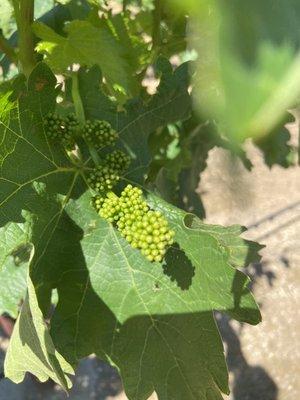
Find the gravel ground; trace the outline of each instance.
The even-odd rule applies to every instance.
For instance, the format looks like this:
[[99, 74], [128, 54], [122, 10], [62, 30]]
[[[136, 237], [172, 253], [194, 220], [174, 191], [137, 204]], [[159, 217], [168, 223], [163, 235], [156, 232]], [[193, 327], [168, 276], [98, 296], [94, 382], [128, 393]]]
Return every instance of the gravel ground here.
[[200, 189], [207, 214], [207, 223], [229, 224], [238, 223], [248, 226], [247, 238], [258, 241], [266, 246], [261, 252], [263, 257], [260, 264], [250, 267], [248, 272], [254, 277], [253, 290], [261, 307], [263, 322], [256, 327], [230, 322], [225, 318], [220, 319], [220, 325], [228, 355], [232, 393], [229, 400], [294, 400], [300, 398], [300, 350], [297, 340], [300, 330], [300, 294], [299, 290], [300, 272], [300, 167], [294, 167], [287, 170], [276, 166], [270, 170], [264, 164], [260, 154], [249, 145], [248, 152], [255, 168], [249, 173], [240, 163], [233, 162], [226, 151], [215, 149], [210, 154], [207, 170], [203, 174]]
[[[207, 222], [227, 225], [237, 223], [248, 226], [246, 237], [267, 245], [262, 251], [262, 263], [250, 267], [248, 272], [253, 276], [253, 291], [262, 308], [263, 322], [256, 327], [241, 325], [222, 316], [217, 316], [224, 340], [228, 360], [232, 393], [226, 400], [297, 400], [300, 396], [300, 349], [297, 343], [297, 335], [300, 331], [300, 296], [299, 291], [300, 267], [300, 167], [285, 169], [278, 167], [270, 169], [266, 167], [259, 152], [249, 145], [248, 152], [255, 168], [249, 173], [239, 162], [233, 162], [228, 153], [221, 149], [212, 149], [208, 161], [208, 167], [202, 176], [199, 190], [207, 212]], [[81, 363], [69, 400], [125, 400], [120, 381], [115, 371], [95, 358], [89, 358]], [[65, 394], [51, 384], [42, 385], [28, 376], [23, 384], [16, 385], [4, 379], [0, 381], [0, 400], [62, 400], [67, 398]], [[8, 340], [2, 337], [0, 341], [0, 366]], [[156, 400], [155, 394], [150, 400]]]

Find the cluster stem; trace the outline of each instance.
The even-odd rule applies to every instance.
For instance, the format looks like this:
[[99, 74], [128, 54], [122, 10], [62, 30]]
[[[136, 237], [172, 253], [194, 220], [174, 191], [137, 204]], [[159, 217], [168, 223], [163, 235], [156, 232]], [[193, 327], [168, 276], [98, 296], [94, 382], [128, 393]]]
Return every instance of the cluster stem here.
[[[75, 110], [75, 112], [79, 122], [81, 129], [84, 125], [86, 120], [83, 106], [79, 90], [78, 73], [76, 72], [72, 72], [72, 94]], [[86, 141], [91, 157], [97, 167], [100, 163], [100, 158], [94, 146]]]

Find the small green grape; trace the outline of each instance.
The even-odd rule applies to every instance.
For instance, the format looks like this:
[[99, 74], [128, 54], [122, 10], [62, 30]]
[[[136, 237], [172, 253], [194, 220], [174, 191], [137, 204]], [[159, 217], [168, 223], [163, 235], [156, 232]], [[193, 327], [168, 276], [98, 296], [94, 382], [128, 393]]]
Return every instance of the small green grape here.
[[122, 174], [129, 167], [131, 159], [130, 156], [129, 156], [122, 151], [118, 150], [115, 150], [107, 155], [105, 158], [105, 165], [115, 169], [120, 174]]
[[119, 197], [112, 192], [109, 192], [102, 205], [102, 206], [99, 211], [99, 215], [103, 218], [107, 220], [108, 222], [113, 223], [117, 218], [118, 220], [118, 215], [120, 207], [119, 206]]
[[75, 115], [76, 114], [69, 114], [65, 119], [65, 123], [64, 127], [65, 129], [65, 133], [63, 139], [63, 144], [67, 149], [71, 149], [74, 148], [75, 142], [75, 135], [77, 130], [79, 126], [79, 123]]
[[109, 191], [110, 190], [116, 185], [120, 178], [119, 177], [116, 173], [114, 169], [109, 168], [109, 167], [101, 165], [97, 167], [89, 174], [87, 178], [87, 182], [92, 189], [100, 193]]
[[134, 248], [139, 248], [148, 260], [158, 262], [162, 261], [166, 251], [166, 248], [173, 243], [174, 232], [168, 228], [168, 224], [163, 215], [159, 212], [150, 210], [142, 195], [142, 190], [131, 185], [127, 185], [127, 187], [123, 190], [119, 199], [119, 210], [123, 211], [117, 223], [117, 226], [123, 236], [132, 244]]
[[105, 200], [105, 197], [104, 197], [100, 195], [95, 195], [97, 196], [92, 197], [91, 202], [92, 206], [94, 207], [97, 212], [99, 212]]
[[44, 120], [44, 128], [46, 133], [49, 138], [50, 139], [54, 141], [59, 141], [63, 135], [64, 131], [64, 118], [63, 118], [56, 114], [52, 113], [48, 113]]
[[46, 133], [50, 140], [60, 143], [68, 150], [72, 150], [75, 145], [75, 140], [74, 138], [76, 130], [79, 125], [75, 115], [71, 114], [66, 117], [65, 118], [53, 113], [49, 113], [46, 117], [44, 121], [44, 128]]
[[118, 135], [116, 131], [112, 129], [110, 124], [106, 121], [102, 121], [98, 120], [92, 121], [88, 120], [85, 124], [82, 131], [82, 135], [85, 140], [89, 143], [93, 144], [96, 148], [100, 148], [114, 144], [118, 138]]
[[[100, 216], [109, 222], [115, 224], [120, 232], [121, 236], [127, 240], [133, 248], [139, 249], [144, 256], [151, 262], [161, 262], [166, 253], [167, 247], [171, 245], [174, 241], [175, 232], [169, 228], [168, 223], [161, 212], [151, 210], [143, 198], [142, 194], [142, 190], [131, 185], [127, 185], [119, 197], [114, 192], [108, 192], [106, 196], [98, 195], [93, 198], [93, 203]], [[99, 182], [99, 176], [97, 176], [97, 182]]]
[[100, 193], [109, 191], [118, 183], [121, 174], [123, 174], [128, 167], [130, 162], [130, 157], [121, 151], [115, 151], [106, 156], [102, 164], [97, 167], [88, 175], [87, 180], [88, 183], [91, 188]]

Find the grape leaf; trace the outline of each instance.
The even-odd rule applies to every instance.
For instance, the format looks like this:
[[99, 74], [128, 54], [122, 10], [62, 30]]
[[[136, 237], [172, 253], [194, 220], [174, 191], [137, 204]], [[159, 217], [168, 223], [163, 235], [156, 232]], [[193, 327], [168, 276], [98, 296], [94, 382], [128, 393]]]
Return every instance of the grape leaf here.
[[[228, 393], [227, 374], [222, 346], [213, 319], [212, 310], [224, 310], [238, 320], [257, 324], [260, 320], [260, 314], [252, 297], [246, 287], [249, 279], [231, 266], [230, 246], [227, 242], [228, 233], [220, 228], [214, 235], [206, 229], [187, 227], [184, 220], [187, 214], [172, 206], [168, 206], [159, 199], [152, 200], [152, 207], [163, 211], [176, 233], [176, 245], [170, 248], [162, 265], [146, 261], [139, 251], [135, 250], [108, 224], [89, 208], [88, 196], [84, 195], [80, 200], [70, 202], [66, 209], [67, 213], [82, 231], [81, 250], [85, 257], [78, 257], [82, 263], [64, 265], [60, 261], [58, 278], [56, 270], [53, 276], [57, 283], [59, 302], [51, 321], [51, 334], [58, 349], [72, 364], [87, 355], [94, 352], [119, 368], [128, 398], [137, 400], [146, 398], [155, 389], [160, 399], [166, 399], [170, 396], [175, 399], [188, 398], [207, 399], [209, 390], [217, 396], [217, 387]], [[62, 255], [57, 254], [57, 259], [62, 261]], [[78, 248], [72, 250], [79, 256]], [[239, 245], [248, 247], [240, 241]]]
[[225, 227], [217, 225], [210, 225], [203, 223], [199, 218], [194, 218], [193, 214], [191, 214], [186, 218], [186, 222], [191, 229], [199, 229], [207, 232], [214, 236], [219, 242], [221, 246], [227, 249], [230, 263], [236, 267], [246, 266], [251, 263], [259, 262], [261, 257], [260, 258], [259, 252], [264, 246], [252, 241], [247, 240], [240, 237], [241, 234], [246, 231], [246, 228], [239, 225], [234, 225]]
[[30, 76], [27, 89], [23, 88], [16, 102], [12, 101], [1, 114], [0, 127], [0, 139], [1, 143], [0, 156], [0, 180], [1, 184], [0, 203], [0, 227], [11, 221], [24, 223], [25, 219], [22, 210], [31, 211], [36, 195], [36, 191], [33, 187], [34, 181], [47, 182], [49, 191], [56, 190], [63, 193], [67, 191], [76, 169], [70, 163], [63, 152], [59, 148], [51, 146], [43, 129], [42, 114], [54, 109], [55, 105], [56, 92], [54, 87], [56, 80], [51, 71], [43, 64], [39, 64]]
[[82, 68], [79, 72], [79, 87], [85, 113], [86, 119], [104, 119], [109, 121], [119, 134], [122, 144], [129, 153], [133, 160], [130, 173], [126, 177], [139, 182], [143, 181], [145, 173], [151, 160], [151, 155], [149, 150], [148, 141], [150, 133], [175, 121], [187, 119], [191, 112], [191, 98], [188, 92], [189, 78], [188, 67], [187, 63], [183, 64], [173, 72], [170, 62], [163, 57], [159, 57], [156, 63], [156, 68], [160, 76], [160, 83], [157, 89], [157, 93], [152, 96], [147, 95], [138, 97], [127, 101], [124, 105], [124, 111], [118, 111], [116, 103], [106, 96], [101, 89], [101, 84], [102, 78], [100, 70], [96, 67], [87, 70]]
[[[58, 147], [49, 145], [42, 128], [42, 116], [55, 105], [55, 80], [45, 64], [39, 64], [30, 77], [27, 88], [22, 89], [17, 103], [10, 104], [1, 121], [2, 148], [0, 177], [4, 190], [1, 194], [1, 227], [12, 221], [19, 224], [30, 223], [30, 241], [34, 250], [28, 278], [28, 296], [23, 306], [13, 335], [5, 366], [7, 375], [18, 383], [28, 369], [44, 381], [49, 377], [67, 388], [69, 383], [67, 375], [82, 357], [94, 353], [116, 366], [120, 371], [128, 397], [135, 400], [144, 399], [155, 390], [160, 399], [221, 399], [220, 391], [228, 394], [228, 378], [222, 343], [213, 318], [213, 310], [225, 311], [238, 320], [255, 324], [260, 321], [260, 314], [252, 296], [247, 288], [248, 278], [235, 268], [237, 261], [245, 257], [249, 245], [236, 239], [236, 228], [229, 230], [212, 227], [206, 229], [187, 222], [189, 215], [153, 196], [147, 199], [154, 209], [162, 209], [176, 233], [176, 243], [169, 250], [163, 263], [151, 263], [129, 245], [112, 226], [98, 216], [90, 204], [90, 194], [80, 177], [86, 171], [70, 164]], [[183, 66], [176, 73], [164, 68], [165, 77], [156, 96], [148, 98], [144, 104], [141, 98], [138, 107], [127, 107], [116, 119], [122, 139], [144, 167], [150, 159], [145, 148], [150, 131], [185, 116], [189, 107], [184, 100], [188, 100]], [[50, 335], [44, 321], [49, 314], [51, 292], [55, 287], [58, 293], [58, 303], [49, 321]], [[246, 247], [238, 256], [231, 254], [237, 244]], [[39, 364], [28, 364], [28, 356]]]
[[[2, 97], [1, 105], [0, 136], [1, 145], [0, 158], [0, 173], [1, 189], [0, 202], [1, 250], [3, 250], [1, 262], [4, 266], [2, 273], [8, 285], [6, 290], [1, 291], [1, 303], [12, 313], [16, 313], [18, 303], [24, 292], [24, 272], [22, 266], [12, 268], [10, 253], [15, 263], [28, 261], [28, 254], [32, 249], [39, 250], [39, 245], [46, 247], [63, 212], [64, 201], [69, 197], [64, 195], [70, 193], [78, 172], [70, 163], [59, 147], [50, 144], [44, 131], [42, 116], [55, 108], [56, 100], [55, 77], [45, 64], [39, 64], [32, 73], [26, 86], [18, 84], [15, 93], [10, 92]], [[71, 370], [55, 350], [43, 319], [30, 278], [28, 278], [29, 292], [14, 331], [6, 361], [6, 375], [17, 382], [21, 381], [28, 369], [34, 373], [43, 381], [50, 377], [65, 387], [69, 386], [69, 381], [64, 375], [62, 368], [71, 373]], [[7, 293], [11, 288], [9, 284], [13, 278], [19, 278], [14, 284], [15, 294], [8, 299], [15, 304], [8, 304]], [[38, 220], [42, 229], [37, 238], [35, 224]], [[44, 301], [45, 311], [50, 302]], [[44, 220], [39, 217], [43, 214], [48, 216]], [[47, 186], [47, 196], [42, 196], [45, 192]], [[42, 244], [43, 234], [46, 239]], [[9, 271], [10, 277], [5, 276]]]
[[130, 66], [125, 57], [124, 50], [118, 41], [109, 29], [104, 21], [99, 21], [96, 26], [88, 21], [73, 20], [66, 27], [67, 37], [61, 36], [41, 22], [37, 22], [33, 24], [33, 29], [36, 35], [43, 40], [37, 45], [37, 51], [47, 55], [46, 60], [55, 72], [63, 72], [74, 63], [79, 63], [82, 65], [91, 66], [97, 63], [101, 68], [105, 77], [111, 85], [117, 84], [122, 86], [128, 91], [130, 87], [130, 77], [131, 73]]
[[20, 383], [24, 378], [26, 372], [32, 372], [42, 383], [50, 378], [49, 377], [66, 389], [71, 386], [71, 380], [65, 375], [74, 373], [72, 368], [55, 349], [42, 314], [40, 310], [33, 285], [29, 277], [27, 283], [28, 289], [28, 293], [22, 308], [22, 311], [15, 325], [8, 350], [6, 355], [4, 367], [5, 375], [16, 383]]
[[18, 314], [20, 302], [25, 298], [26, 292], [26, 278], [28, 270], [28, 266], [27, 263], [23, 263], [17, 266], [11, 257], [6, 263], [4, 268], [0, 272], [0, 286], [1, 290], [0, 303], [0, 315], [4, 313], [9, 314], [12, 318], [16, 318]]
[[[56, 102], [55, 77], [45, 64], [39, 64], [32, 73], [26, 87], [23, 81], [16, 80], [15, 92], [3, 95], [1, 100], [0, 139], [1, 143], [0, 154], [0, 181], [1, 185], [0, 202], [0, 229], [1, 267], [5, 266], [11, 253], [17, 263], [23, 259], [26, 254], [27, 245], [32, 244], [32, 239], [34, 219], [46, 205], [45, 200], [40, 198], [39, 193], [46, 184], [49, 195], [66, 194], [71, 187], [76, 171], [59, 147], [51, 145], [48, 141], [43, 128], [42, 115], [54, 109]], [[55, 223], [60, 214], [51, 215], [51, 206], [48, 211], [53, 220], [48, 221], [49, 226]]]

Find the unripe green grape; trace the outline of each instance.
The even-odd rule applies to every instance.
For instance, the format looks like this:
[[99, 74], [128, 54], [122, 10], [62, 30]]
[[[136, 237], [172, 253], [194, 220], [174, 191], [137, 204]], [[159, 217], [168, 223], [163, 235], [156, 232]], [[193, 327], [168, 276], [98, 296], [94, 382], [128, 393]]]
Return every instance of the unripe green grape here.
[[90, 187], [94, 190], [101, 193], [102, 192], [106, 192], [112, 189], [116, 184], [119, 180], [119, 176], [115, 174], [115, 171], [105, 166], [99, 165], [101, 166], [96, 167], [87, 177], [87, 181]]
[[92, 206], [94, 207], [97, 212], [99, 212], [105, 200], [105, 198], [104, 197], [100, 195], [95, 195], [97, 196], [92, 197], [91, 202]]
[[120, 178], [120, 175], [125, 172], [125, 169], [128, 168], [130, 161], [130, 157], [121, 151], [115, 151], [106, 156], [102, 164], [96, 167], [87, 177], [87, 181], [91, 188], [99, 192], [105, 192], [109, 191], [116, 185]]
[[64, 120], [64, 118], [59, 116], [59, 115], [52, 113], [48, 113], [44, 120], [44, 126], [45, 132], [49, 138], [50, 139], [54, 141], [59, 141], [63, 134]]
[[[128, 185], [121, 194], [120, 199], [120, 208], [124, 214], [121, 223], [117, 225], [120, 231], [126, 231], [125, 237], [129, 236], [134, 243], [138, 245], [144, 255], [151, 261], [161, 261], [166, 251], [166, 248], [173, 243], [174, 232], [168, 228], [168, 223], [160, 211], [151, 211], [142, 196], [142, 191], [138, 188]], [[128, 228], [131, 232], [131, 234], [128, 233]]]
[[125, 238], [130, 243], [133, 248], [139, 249], [144, 256], [151, 262], [161, 262], [169, 245], [173, 244], [175, 232], [170, 229], [167, 221], [164, 217], [161, 212], [150, 210], [142, 195], [142, 191], [138, 188], [128, 184], [119, 197], [112, 192], [108, 192], [104, 199], [100, 196], [95, 196], [94, 202], [98, 208], [100, 216], [109, 222], [115, 224], [120, 232], [121, 236]]
[[119, 197], [112, 192], [109, 192], [103, 202], [101, 207], [99, 211], [99, 215], [103, 218], [107, 220], [112, 223], [118, 219], [119, 207]]
[[72, 150], [75, 145], [75, 141], [74, 137], [78, 126], [79, 125], [75, 115], [71, 114], [66, 117], [65, 118], [53, 113], [49, 113], [45, 118], [44, 123], [45, 132], [51, 141], [57, 142], [61, 144], [68, 150]]
[[70, 114], [65, 118], [64, 131], [64, 135], [62, 140], [62, 144], [69, 150], [73, 149], [75, 145], [75, 138], [76, 132], [79, 126], [79, 123], [75, 115], [76, 114]]
[[82, 131], [82, 135], [85, 140], [89, 143], [93, 144], [96, 148], [100, 148], [114, 144], [118, 138], [118, 135], [116, 131], [112, 129], [110, 124], [106, 121], [102, 121], [98, 120], [92, 121], [88, 120], [85, 124]]
[[106, 165], [114, 169], [120, 174], [121, 174], [125, 171], [126, 171], [130, 164], [131, 158], [126, 154], [124, 152], [119, 150], [115, 150], [107, 155], [105, 158], [105, 165]]

